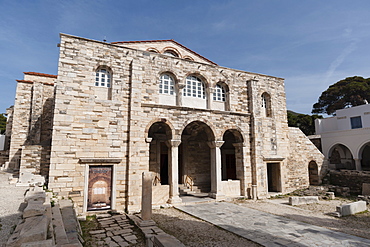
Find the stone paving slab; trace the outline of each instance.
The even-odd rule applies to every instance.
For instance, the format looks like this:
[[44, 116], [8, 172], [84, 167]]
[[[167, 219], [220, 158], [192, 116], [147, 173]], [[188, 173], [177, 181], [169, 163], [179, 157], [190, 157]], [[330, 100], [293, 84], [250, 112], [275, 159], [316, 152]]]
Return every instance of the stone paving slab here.
[[362, 246], [370, 246], [370, 239], [366, 239], [316, 226], [282, 217], [226, 202], [215, 202], [192, 205], [174, 206], [178, 209], [238, 235], [245, 238], [265, 246], [271, 247], [280, 246]]

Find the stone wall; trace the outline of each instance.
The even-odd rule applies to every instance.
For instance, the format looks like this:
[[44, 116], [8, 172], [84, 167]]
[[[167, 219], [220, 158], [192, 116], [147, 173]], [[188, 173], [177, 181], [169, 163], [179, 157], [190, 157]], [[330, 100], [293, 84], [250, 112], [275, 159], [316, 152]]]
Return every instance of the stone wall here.
[[299, 128], [289, 127], [290, 153], [289, 158], [287, 162], [287, 169], [285, 173], [287, 177], [285, 184], [287, 191], [293, 191], [295, 187], [297, 189], [305, 188], [309, 186], [309, 171], [308, 167], [310, 162], [313, 161], [317, 164], [319, 176], [321, 179], [326, 172], [327, 172], [327, 168], [324, 164], [324, 156], [316, 147], [303, 133]]
[[340, 171], [330, 170], [329, 174], [330, 178], [330, 183], [337, 186], [345, 187], [349, 187], [350, 189], [350, 193], [359, 195], [362, 194], [362, 184], [365, 183], [370, 183], [370, 172], [366, 171], [362, 171], [344, 170]]
[[[86, 210], [87, 171], [90, 165], [107, 165], [99, 159], [117, 159], [121, 160], [114, 166], [113, 196], [115, 201], [111, 208], [121, 211], [126, 210], [139, 210], [141, 199], [141, 173], [150, 169], [149, 164], [154, 160], [150, 155], [150, 140], [148, 133], [150, 127], [157, 122], [165, 123], [169, 127], [171, 140], [186, 143], [184, 132], [189, 125], [196, 134], [197, 126], [208, 126], [204, 136], [187, 146], [194, 151], [192, 156], [187, 158], [190, 170], [201, 167], [202, 172], [193, 172], [197, 182], [210, 182], [206, 179], [213, 179], [210, 163], [213, 158], [212, 151], [218, 148], [210, 145], [222, 145], [225, 132], [229, 130], [238, 133], [238, 168], [241, 191], [240, 195], [246, 195], [253, 185], [257, 185], [259, 197], [267, 196], [267, 162], [278, 162], [281, 175], [281, 193], [307, 185], [308, 177], [308, 163], [313, 159], [320, 165], [320, 157], [313, 145], [297, 132], [289, 131], [287, 124], [284, 79], [236, 70], [209, 64], [184, 60], [110, 44], [62, 34], [60, 46], [60, 56], [56, 86], [49, 182], [49, 187], [60, 196], [72, 196], [80, 214]], [[206, 88], [206, 105], [199, 108], [186, 107], [182, 104], [188, 99], [181, 95], [188, 75], [196, 75], [204, 81]], [[177, 95], [176, 105], [162, 105], [158, 91], [158, 80], [160, 75], [165, 72], [173, 75], [176, 83]], [[113, 74], [109, 98], [104, 99], [97, 93], [95, 85], [95, 71], [101, 67], [109, 68]], [[219, 110], [218, 106], [214, 108], [212, 92], [219, 81], [228, 86], [227, 111]], [[262, 94], [268, 94], [267, 108], [263, 108]], [[89, 158], [91, 162], [81, 162]], [[198, 124], [192, 125], [195, 120]]]

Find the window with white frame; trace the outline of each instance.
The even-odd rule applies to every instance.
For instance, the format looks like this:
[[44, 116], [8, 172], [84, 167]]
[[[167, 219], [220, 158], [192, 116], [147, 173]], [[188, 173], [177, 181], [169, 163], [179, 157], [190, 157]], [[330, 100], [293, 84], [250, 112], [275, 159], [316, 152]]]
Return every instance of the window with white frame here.
[[205, 88], [204, 84], [201, 79], [195, 76], [188, 76], [186, 79], [186, 86], [183, 90], [183, 96], [200, 98], [203, 99], [205, 99]]
[[217, 84], [215, 88], [215, 90], [213, 94], [213, 99], [214, 101], [218, 101], [225, 102], [226, 100], [226, 92], [223, 86], [219, 84]]
[[173, 77], [167, 74], [163, 74], [160, 76], [159, 89], [159, 93], [161, 94], [174, 95], [175, 90], [174, 89], [174, 81]]
[[106, 69], [101, 69], [103, 68], [96, 70], [96, 75], [95, 86], [101, 87], [105, 87], [110, 88], [111, 86], [111, 73]]

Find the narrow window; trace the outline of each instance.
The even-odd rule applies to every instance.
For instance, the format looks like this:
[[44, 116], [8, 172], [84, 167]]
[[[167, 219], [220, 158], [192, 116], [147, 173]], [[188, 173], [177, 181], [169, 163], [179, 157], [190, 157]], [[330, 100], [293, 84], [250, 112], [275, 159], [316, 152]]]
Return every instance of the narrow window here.
[[261, 97], [261, 106], [263, 113], [266, 117], [271, 117], [271, 99], [269, 94], [267, 93], [263, 93]]
[[159, 93], [161, 94], [174, 95], [174, 81], [173, 77], [167, 74], [163, 74], [160, 76], [159, 89]]
[[203, 82], [202, 81], [202, 80], [195, 76], [188, 76], [186, 79], [186, 86], [183, 91], [183, 96], [194, 97], [198, 98], [205, 99], [205, 87]]
[[362, 128], [362, 125], [361, 116], [356, 116], [358, 117], [352, 117], [350, 118], [351, 124], [351, 128], [353, 129]]
[[217, 84], [215, 90], [213, 94], [213, 100], [216, 101], [220, 101], [225, 102], [226, 100], [226, 95], [224, 87], [219, 84]]
[[101, 87], [105, 87], [110, 88], [111, 86], [111, 73], [106, 69], [100, 69], [96, 71], [96, 75], [95, 86]]

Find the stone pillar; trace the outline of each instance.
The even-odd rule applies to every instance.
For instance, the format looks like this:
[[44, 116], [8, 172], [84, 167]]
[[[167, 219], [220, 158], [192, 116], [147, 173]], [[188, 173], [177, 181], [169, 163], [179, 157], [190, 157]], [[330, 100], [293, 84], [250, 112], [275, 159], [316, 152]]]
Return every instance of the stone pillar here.
[[169, 140], [168, 143], [170, 148], [169, 157], [169, 172], [170, 190], [168, 203], [181, 203], [182, 201], [180, 197], [179, 198], [178, 179], [178, 148], [181, 143], [181, 140]]
[[211, 191], [209, 195], [211, 197], [217, 199], [221, 199], [225, 197], [221, 193], [221, 163], [222, 159], [221, 158], [221, 152], [220, 147], [223, 145], [224, 141], [214, 141], [210, 142], [207, 142], [211, 150]]
[[[237, 173], [237, 179], [241, 180], [240, 181], [241, 191], [240, 195], [242, 196], [246, 196], [246, 191], [247, 187], [246, 180], [246, 164], [244, 164], [244, 161], [245, 147], [244, 143], [234, 143], [232, 144], [235, 148], [236, 163]], [[238, 174], [238, 172], [241, 172], [241, 174]]]
[[143, 172], [142, 175], [142, 191], [141, 210], [141, 217], [143, 221], [147, 221], [151, 220], [152, 212], [152, 176], [151, 172]]
[[357, 171], [361, 171], [362, 169], [361, 163], [361, 159], [360, 158], [356, 158], [354, 160], [355, 162], [355, 166]]

